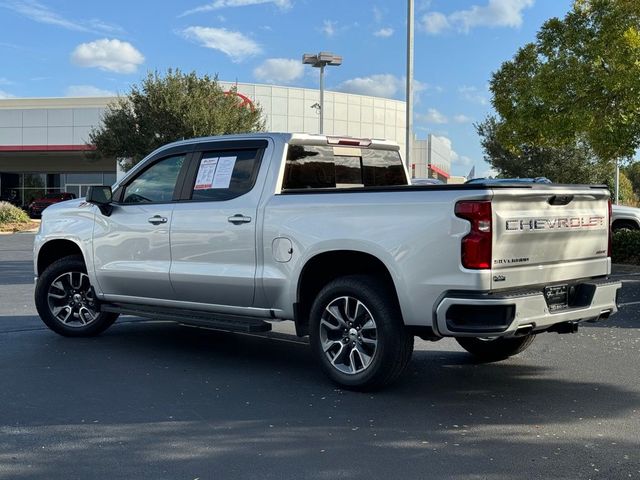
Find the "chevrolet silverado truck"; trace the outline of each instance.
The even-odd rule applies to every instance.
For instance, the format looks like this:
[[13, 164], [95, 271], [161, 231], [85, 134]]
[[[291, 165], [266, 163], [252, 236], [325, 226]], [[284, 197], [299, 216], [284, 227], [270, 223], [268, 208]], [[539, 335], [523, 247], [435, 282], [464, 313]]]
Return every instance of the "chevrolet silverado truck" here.
[[70, 337], [97, 335], [113, 324], [119, 314], [130, 314], [231, 331], [260, 332], [269, 330], [274, 322], [293, 321], [298, 336], [309, 336], [310, 347], [325, 373], [341, 386], [357, 389], [380, 388], [399, 377], [412, 356], [415, 336], [432, 341], [453, 336], [465, 350], [485, 361], [501, 360], [525, 350], [540, 332], [574, 333], [580, 321], [603, 320], [616, 311], [616, 299], [621, 283], [610, 279], [610, 195], [605, 187], [525, 184], [411, 186], [396, 143], [386, 141], [303, 134], [258, 134], [201, 138], [172, 143], [151, 153], [113, 187], [90, 187], [86, 197], [47, 207], [34, 245], [35, 301], [41, 320], [55, 332]]

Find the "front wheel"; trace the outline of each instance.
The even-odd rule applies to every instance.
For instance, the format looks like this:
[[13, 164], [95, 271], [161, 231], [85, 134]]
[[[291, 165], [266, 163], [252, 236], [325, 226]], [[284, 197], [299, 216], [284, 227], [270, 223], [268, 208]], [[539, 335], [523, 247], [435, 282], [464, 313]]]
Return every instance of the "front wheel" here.
[[335, 382], [344, 387], [359, 390], [370, 390], [383, 387], [397, 379], [408, 364], [413, 350], [413, 336], [405, 328], [393, 293], [374, 277], [362, 275], [353, 275], [339, 278], [329, 283], [321, 290], [313, 304], [310, 315], [310, 341], [313, 351], [325, 373]]
[[461, 337], [455, 338], [460, 346], [480, 360], [485, 361], [495, 361], [502, 360], [522, 352], [531, 345], [535, 338], [535, 333], [521, 337], [503, 338], [489, 338]]
[[85, 337], [98, 335], [114, 323], [119, 314], [100, 312], [88, 277], [83, 259], [78, 256], [69, 256], [56, 261], [46, 268], [38, 280], [35, 291], [35, 301], [37, 310], [41, 319], [52, 330], [64, 336], [77, 337]]

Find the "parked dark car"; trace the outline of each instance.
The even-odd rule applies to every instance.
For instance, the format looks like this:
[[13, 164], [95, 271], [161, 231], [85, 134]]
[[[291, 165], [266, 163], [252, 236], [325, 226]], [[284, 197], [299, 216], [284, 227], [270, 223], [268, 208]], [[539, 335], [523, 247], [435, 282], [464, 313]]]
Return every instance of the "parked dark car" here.
[[28, 212], [31, 218], [40, 218], [43, 210], [49, 206], [53, 204], [68, 200], [75, 199], [76, 195], [72, 193], [60, 192], [55, 193], [51, 193], [47, 194], [43, 197], [34, 200], [29, 204], [28, 208]]

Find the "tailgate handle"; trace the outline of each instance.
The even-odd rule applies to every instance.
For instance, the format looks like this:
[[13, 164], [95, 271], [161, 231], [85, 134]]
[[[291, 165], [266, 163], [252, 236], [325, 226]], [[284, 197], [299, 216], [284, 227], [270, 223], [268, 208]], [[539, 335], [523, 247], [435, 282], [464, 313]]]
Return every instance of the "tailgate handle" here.
[[574, 196], [572, 195], [553, 195], [548, 199], [548, 203], [551, 205], [566, 205], [570, 203], [574, 198]]

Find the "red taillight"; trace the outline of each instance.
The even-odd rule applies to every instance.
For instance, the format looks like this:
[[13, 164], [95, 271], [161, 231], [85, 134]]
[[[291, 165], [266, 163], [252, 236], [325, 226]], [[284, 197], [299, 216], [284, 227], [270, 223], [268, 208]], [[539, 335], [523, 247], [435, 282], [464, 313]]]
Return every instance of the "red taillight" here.
[[608, 257], [612, 257], [612, 203], [610, 198], [608, 201], [608, 218], [609, 222], [608, 237]]
[[468, 220], [471, 224], [471, 232], [462, 239], [461, 257], [463, 267], [470, 269], [490, 269], [492, 256], [492, 213], [490, 201], [463, 201], [456, 203], [455, 212], [456, 216]]

